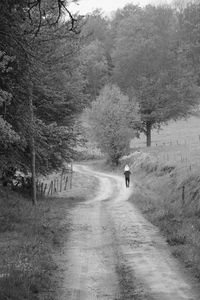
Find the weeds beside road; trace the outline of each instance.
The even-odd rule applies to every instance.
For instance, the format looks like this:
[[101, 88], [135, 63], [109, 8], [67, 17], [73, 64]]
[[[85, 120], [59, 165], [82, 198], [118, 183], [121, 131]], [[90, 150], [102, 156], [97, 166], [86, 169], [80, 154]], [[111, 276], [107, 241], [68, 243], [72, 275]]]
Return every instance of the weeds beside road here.
[[[95, 186], [95, 181], [87, 178], [83, 178], [79, 175], [75, 173], [74, 178], [73, 189], [61, 197], [57, 196], [39, 201], [36, 207], [32, 206], [30, 199], [24, 198], [17, 194], [10, 191], [5, 191], [2, 187], [0, 190], [0, 204], [1, 208], [0, 221], [0, 300], [21, 300], [25, 299], [32, 300], [55, 300], [56, 296], [56, 288], [59, 284], [57, 276], [58, 268], [56, 261], [54, 261], [54, 254], [61, 248], [63, 243], [67, 238], [70, 228], [70, 224], [66, 221], [68, 217], [68, 207], [74, 205], [78, 202], [83, 200], [86, 194], [91, 194]], [[78, 181], [79, 187], [76, 186]]]
[[[171, 248], [172, 253], [176, 257], [188, 268], [192, 271], [196, 278], [200, 279], [200, 237], [199, 233], [200, 229], [200, 206], [199, 202], [200, 192], [200, 177], [198, 173], [191, 172], [189, 173], [178, 172], [175, 167], [172, 169], [166, 167], [159, 169], [159, 165], [154, 169], [149, 161], [147, 163], [143, 162], [141, 167], [137, 170], [133, 170], [135, 183], [135, 193], [131, 200], [137, 205], [149, 221], [158, 227], [166, 239]], [[185, 191], [184, 200], [183, 202], [182, 187], [185, 186]]]
[[[69, 211], [81, 202], [87, 199], [93, 198], [98, 186], [97, 179], [86, 174], [75, 173], [73, 177], [73, 189], [66, 191], [66, 193], [38, 202], [37, 207], [33, 207], [30, 200], [20, 197], [15, 193], [6, 194], [2, 189], [0, 193], [1, 216], [0, 221], [0, 300], [21, 300], [25, 299], [34, 300], [50, 300], [60, 299], [56, 292], [61, 287], [62, 275], [63, 270], [56, 260], [61, 254], [63, 246], [72, 230]], [[199, 214], [200, 209], [198, 205], [199, 193], [198, 188], [198, 176], [188, 177], [185, 206], [182, 206], [180, 185], [181, 181], [176, 174], [170, 175], [169, 169], [152, 171], [144, 172], [145, 166], [143, 164], [144, 169], [140, 168], [140, 170], [132, 175], [132, 182], [136, 181], [134, 196], [130, 200], [137, 204], [146, 217], [154, 224], [159, 227], [161, 231], [166, 238], [174, 255], [184, 262], [185, 265], [191, 269], [198, 279], [200, 276], [200, 256], [199, 252], [200, 246], [199, 228], [200, 228]], [[96, 162], [95, 167], [103, 169], [102, 162]], [[125, 277], [128, 271], [123, 268]], [[104, 167], [108, 172], [108, 166]], [[128, 290], [128, 286], [124, 288]]]
[[51, 282], [51, 273], [56, 267], [51, 258], [52, 248], [57, 245], [57, 232], [59, 228], [55, 219], [53, 222], [51, 215], [54, 205], [53, 201], [45, 201], [38, 203], [37, 207], [33, 207], [31, 201], [20, 197], [14, 193], [9, 192], [8, 198], [5, 194], [1, 189], [1, 198], [0, 203], [1, 207], [0, 232], [0, 280], [0, 299], [14, 299], [18, 300], [29, 299], [39, 299], [40, 294], [44, 295], [43, 299], [54, 299], [49, 294], [49, 290], [53, 291], [54, 287]]

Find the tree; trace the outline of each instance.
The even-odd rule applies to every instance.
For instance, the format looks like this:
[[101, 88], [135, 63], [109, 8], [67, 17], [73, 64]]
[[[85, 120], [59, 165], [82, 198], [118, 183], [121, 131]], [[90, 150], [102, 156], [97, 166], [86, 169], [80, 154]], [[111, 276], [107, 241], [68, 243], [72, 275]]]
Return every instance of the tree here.
[[108, 36], [109, 32], [109, 20], [104, 17], [101, 10], [97, 9], [98, 10], [95, 10], [90, 14], [86, 16], [86, 19], [81, 31], [81, 36], [83, 39], [83, 44], [85, 44], [86, 45], [91, 43], [92, 42], [97, 40], [103, 44], [107, 41]]
[[86, 91], [91, 101], [95, 100], [99, 93], [101, 89], [109, 79], [111, 73], [112, 65], [111, 57], [110, 52], [110, 34], [109, 21], [102, 14], [100, 10], [95, 10], [91, 15], [87, 15], [85, 23], [82, 28], [81, 35], [80, 61], [81, 70], [86, 82]]
[[95, 100], [98, 95], [100, 90], [104, 85], [108, 79], [108, 65], [103, 46], [98, 40], [96, 40], [87, 45], [83, 46], [80, 51], [80, 57], [81, 71], [86, 81], [86, 88], [87, 92], [90, 96], [91, 100]]
[[191, 109], [195, 106], [197, 102], [196, 91], [192, 77], [186, 66], [181, 59], [179, 51], [178, 39], [176, 34], [177, 30], [177, 19], [174, 14], [173, 10], [169, 7], [159, 7], [147, 6], [146, 8], [138, 10], [122, 20], [120, 24], [120, 29], [116, 37], [116, 42], [115, 49], [113, 53], [113, 60], [115, 65], [114, 72], [114, 81], [118, 83], [122, 90], [126, 92], [130, 95], [135, 95], [137, 99], [139, 107], [139, 113], [141, 117], [141, 123], [138, 128], [142, 132], [144, 132], [147, 138], [147, 146], [151, 146], [151, 130], [159, 127], [171, 119], [175, 119], [186, 116]]
[[200, 10], [200, 5], [199, 1], [195, 1], [186, 5], [180, 9], [180, 7], [176, 7], [176, 11], [179, 22], [179, 40], [181, 52], [182, 60], [187, 62], [187, 66], [190, 71], [194, 74], [194, 82], [200, 87], [200, 74], [199, 70], [200, 62], [200, 47], [199, 32], [200, 20], [199, 16]]
[[89, 118], [93, 136], [98, 145], [102, 152], [107, 154], [112, 163], [118, 164], [120, 157], [127, 153], [129, 150], [130, 139], [134, 136], [132, 125], [132, 120], [135, 116], [135, 120], [138, 121], [137, 110], [137, 106], [133, 106], [133, 103], [129, 103], [129, 98], [123, 94], [117, 86], [111, 85], [106, 85], [102, 90], [98, 98], [92, 103], [92, 107], [89, 111]]
[[27, 171], [31, 170], [31, 159], [32, 138], [34, 139], [36, 156], [36, 170], [38, 174], [50, 172], [61, 167], [65, 159], [71, 159], [73, 155], [73, 150], [78, 139], [78, 135], [73, 129], [76, 114], [80, 113], [84, 105], [85, 97], [83, 93], [84, 82], [81, 77], [78, 64], [77, 53], [77, 46], [79, 42], [79, 36], [73, 32], [78, 30], [77, 24], [68, 10], [69, 20], [62, 18], [64, 11], [67, 11], [67, 1], [53, 0], [49, 1], [41, 0], [32, 1], [26, 0], [15, 1], [3, 0], [0, 4], [0, 79], [0, 110], [0, 131], [7, 132], [7, 142], [2, 139], [2, 144], [0, 156], [0, 161], [4, 161], [2, 168], [10, 165]]
[[[56, 167], [56, 169], [62, 165], [63, 161], [72, 159], [76, 141], [79, 142], [79, 134], [74, 130], [74, 126], [77, 116], [82, 110], [86, 106], [87, 98], [84, 93], [85, 83], [80, 70], [78, 53], [79, 47], [79, 36], [69, 32], [64, 23], [54, 30], [50, 28], [41, 29], [40, 34], [37, 38], [37, 43], [38, 47], [37, 54], [40, 58], [40, 64], [38, 67], [33, 89], [35, 109], [35, 114], [39, 120], [38, 124], [42, 124], [41, 128], [37, 127], [40, 138], [36, 140], [40, 154], [37, 158], [40, 165], [47, 160], [47, 157], [42, 157], [42, 153], [49, 153], [47, 166], [50, 170]], [[60, 132], [57, 136], [60, 141], [54, 136], [51, 139], [53, 132]], [[44, 140], [47, 139], [47, 143], [39, 142]], [[44, 139], [41, 138], [44, 133]], [[51, 147], [47, 147], [48, 143]], [[52, 124], [54, 129], [52, 131]], [[63, 133], [63, 139], [61, 135]]]

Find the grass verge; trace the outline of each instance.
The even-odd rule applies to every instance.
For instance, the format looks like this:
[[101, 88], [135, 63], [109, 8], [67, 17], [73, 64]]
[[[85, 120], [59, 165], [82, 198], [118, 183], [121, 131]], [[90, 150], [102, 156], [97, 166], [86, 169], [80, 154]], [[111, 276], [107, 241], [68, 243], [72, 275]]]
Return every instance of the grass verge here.
[[87, 197], [92, 197], [94, 193], [97, 183], [94, 179], [75, 173], [73, 177], [73, 188], [60, 197], [60, 195], [39, 201], [36, 207], [33, 206], [30, 200], [10, 191], [0, 188], [0, 204], [1, 208], [0, 219], [0, 300], [21, 300], [25, 299], [34, 300], [55, 300], [58, 286], [56, 274], [58, 273], [58, 266], [55, 260], [55, 253], [59, 252], [67, 238], [70, 229], [69, 214], [70, 209], [82, 201]]
[[34, 300], [39, 299], [43, 295], [42, 299], [54, 299], [53, 294], [54, 286], [52, 285], [51, 276], [52, 272], [56, 267], [51, 258], [52, 249], [56, 244], [56, 237], [58, 226], [52, 223], [52, 217], [51, 212], [53, 208], [53, 204], [51, 200], [46, 200], [38, 203], [37, 207], [33, 207], [30, 201], [14, 193], [1, 190], [0, 201], [1, 210], [0, 223], [0, 299], [4, 300], [9, 299], [21, 300], [26, 299]]
[[[200, 227], [200, 221], [199, 217], [200, 213], [199, 199], [200, 193], [200, 184], [198, 184], [198, 175], [193, 174], [182, 176], [180, 181], [180, 176], [174, 174], [173, 176], [167, 173], [162, 176], [157, 176], [155, 172], [148, 173], [141, 171], [136, 174], [136, 186], [134, 195], [131, 199], [143, 213], [150, 222], [157, 226], [165, 237], [171, 249], [173, 255], [186, 265], [185, 266], [191, 270], [195, 277], [200, 278]], [[185, 186], [184, 202], [182, 196], [182, 186]]]

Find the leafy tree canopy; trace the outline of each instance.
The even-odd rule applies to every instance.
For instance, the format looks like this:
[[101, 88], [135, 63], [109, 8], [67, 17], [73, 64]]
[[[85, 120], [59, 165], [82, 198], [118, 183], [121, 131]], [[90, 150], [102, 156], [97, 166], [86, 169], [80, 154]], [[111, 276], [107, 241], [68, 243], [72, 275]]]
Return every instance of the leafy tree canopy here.
[[121, 20], [116, 37], [116, 44], [113, 52], [114, 72], [114, 80], [118, 83], [120, 87], [130, 95], [135, 95], [139, 105], [139, 110], [141, 117], [141, 123], [138, 129], [145, 133], [147, 137], [147, 146], [151, 146], [151, 129], [157, 127], [171, 119], [176, 119], [187, 115], [190, 110], [197, 102], [195, 83], [192, 75], [180, 55], [177, 32], [178, 28], [177, 19], [173, 11], [170, 7], [159, 7], [147, 6], [146, 8], [137, 10]]
[[89, 111], [89, 118], [94, 138], [102, 152], [105, 153], [112, 162], [113, 163], [118, 164], [119, 159], [125, 154], [129, 151], [130, 138], [136, 134], [133, 130], [133, 117], [136, 122], [138, 121], [137, 109], [137, 105], [133, 106], [133, 102], [130, 102], [128, 97], [123, 94], [117, 86], [111, 85], [106, 85], [102, 90], [98, 98], [92, 103], [92, 107]]
[[[37, 171], [45, 173], [61, 166], [64, 160], [72, 159], [75, 145], [78, 140], [78, 133], [73, 128], [75, 121], [75, 116], [80, 113], [85, 105], [86, 97], [83, 92], [85, 84], [79, 69], [78, 51], [79, 45], [79, 35], [75, 34], [78, 29], [78, 18], [74, 19], [68, 10], [68, 1], [53, 0], [49, 1], [43, 0], [31, 1], [27, 0], [15, 1], [3, 0], [0, 4], [0, 116], [0, 131], [5, 133], [1, 135], [2, 148], [1, 157], [5, 165], [19, 166], [24, 169], [30, 170], [30, 158], [31, 154], [30, 143], [30, 132], [34, 132], [36, 153]], [[33, 103], [34, 117], [33, 123], [31, 126], [29, 101], [30, 97]], [[3, 140], [7, 138], [7, 145]], [[64, 18], [67, 12], [68, 18]]]

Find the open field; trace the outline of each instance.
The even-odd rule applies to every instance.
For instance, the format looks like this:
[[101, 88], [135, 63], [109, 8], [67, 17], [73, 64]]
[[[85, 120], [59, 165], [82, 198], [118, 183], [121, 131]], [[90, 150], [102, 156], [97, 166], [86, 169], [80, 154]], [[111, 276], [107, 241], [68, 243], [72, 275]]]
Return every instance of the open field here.
[[[152, 146], [171, 145], [175, 145], [179, 144], [184, 145], [186, 144], [191, 145], [195, 144], [193, 145], [199, 144], [200, 134], [200, 117], [199, 117], [193, 116], [195, 117], [191, 117], [187, 120], [172, 121], [167, 125], [162, 127], [162, 129], [158, 132], [157, 130], [153, 130], [152, 133]], [[141, 133], [141, 138], [132, 140], [131, 144], [131, 148], [136, 147], [145, 147], [145, 136]]]
[[192, 117], [187, 120], [181, 120], [176, 122], [172, 122], [168, 125], [158, 132], [155, 129], [152, 133], [152, 147], [147, 148], [145, 145], [145, 136], [142, 134], [140, 139], [136, 139], [131, 142], [131, 148], [136, 148], [142, 151], [149, 153], [154, 157], [160, 162], [166, 164], [171, 164], [176, 166], [177, 168], [182, 169], [189, 171], [200, 169], [200, 117]]

